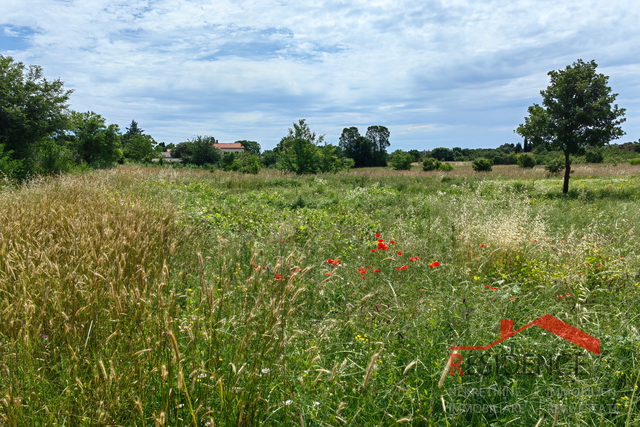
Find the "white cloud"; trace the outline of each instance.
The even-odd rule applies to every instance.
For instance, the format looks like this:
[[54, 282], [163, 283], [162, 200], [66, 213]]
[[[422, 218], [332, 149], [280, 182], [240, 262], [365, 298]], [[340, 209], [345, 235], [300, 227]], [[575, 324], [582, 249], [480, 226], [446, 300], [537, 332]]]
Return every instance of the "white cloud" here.
[[[14, 27], [31, 28], [29, 34], [15, 33], [29, 41], [25, 48], [9, 52], [24, 63], [43, 65], [46, 75], [61, 78], [76, 90], [71, 100], [73, 109], [95, 111], [124, 127], [132, 118], [159, 141], [180, 141], [200, 133], [214, 134], [220, 140], [255, 139], [266, 148], [274, 146], [293, 121], [306, 116], [313, 129], [335, 142], [344, 126], [388, 125], [393, 148], [448, 146], [495, 146], [519, 139], [510, 131], [522, 122], [527, 106], [539, 100], [539, 91], [548, 85], [547, 71], [564, 67], [579, 58], [598, 61], [621, 100], [639, 106], [638, 60], [634, 55], [639, 39], [640, 6], [628, 0], [612, 0], [604, 4], [596, 0], [559, 2], [548, 0], [490, 1], [484, 2], [431, 0], [365, 1], [256, 0], [207, 2], [192, 0], [136, 0], [116, 3], [110, 0], [32, 1], [5, 0], [0, 25], [5, 35], [15, 35]], [[635, 140], [640, 132], [636, 120], [628, 120], [626, 130]], [[628, 108], [627, 117], [637, 117], [637, 111]], [[6, 52], [0, 38], [0, 54]]]

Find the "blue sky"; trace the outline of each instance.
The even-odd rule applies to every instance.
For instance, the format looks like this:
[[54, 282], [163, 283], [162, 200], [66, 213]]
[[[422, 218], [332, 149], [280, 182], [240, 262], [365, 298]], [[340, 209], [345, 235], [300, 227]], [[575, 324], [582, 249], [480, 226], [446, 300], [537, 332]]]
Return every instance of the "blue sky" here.
[[3, 0], [0, 6], [0, 52], [26, 64], [42, 65], [47, 78], [61, 78], [73, 92], [70, 107], [77, 111], [94, 111], [124, 129], [133, 119], [159, 142], [182, 142], [197, 135], [212, 135], [222, 142], [246, 139], [258, 141], [264, 149], [273, 148], [297, 119], [306, 118], [312, 130], [336, 145], [344, 127], [357, 126], [363, 135], [369, 125], [385, 125], [391, 130], [391, 151], [443, 147], [486, 148], [522, 141], [513, 131], [524, 119], [528, 105], [542, 101], [539, 92], [549, 84], [547, 72], [570, 64], [579, 59], [597, 61], [599, 71], [607, 75], [620, 107], [626, 108], [625, 136], [615, 143], [640, 139], [640, 3], [632, 0], [492, 0], [484, 1], [446, 0], [349, 0], [213, 0]]

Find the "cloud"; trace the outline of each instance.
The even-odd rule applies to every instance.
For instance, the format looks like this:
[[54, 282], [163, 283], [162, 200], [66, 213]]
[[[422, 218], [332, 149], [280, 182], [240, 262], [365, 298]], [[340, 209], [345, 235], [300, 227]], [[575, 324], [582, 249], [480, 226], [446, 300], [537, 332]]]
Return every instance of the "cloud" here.
[[597, 61], [611, 78], [610, 83], [628, 109], [625, 130], [636, 139], [640, 130], [635, 118], [640, 101], [638, 70], [640, 63], [634, 54], [640, 38], [640, 6], [628, 0], [612, 0], [604, 4], [596, 0], [576, 1], [526, 0], [473, 2], [465, 0], [328, 1], [248, 0], [221, 0], [209, 3], [193, 0], [106, 0], [32, 1], [6, 0], [0, 20], [0, 51], [26, 63], [42, 65], [47, 76], [64, 80], [75, 91], [71, 99], [74, 110], [93, 110], [124, 127], [133, 119], [159, 141], [178, 142], [200, 133], [214, 134], [219, 140], [257, 139], [265, 149], [274, 146], [296, 119], [307, 118], [313, 130], [336, 143], [344, 126], [385, 125], [391, 129], [392, 148], [432, 148], [436, 146], [490, 147], [518, 140], [511, 130], [523, 121], [527, 106], [540, 100], [539, 91], [548, 85], [547, 71], [562, 68], [579, 58]]

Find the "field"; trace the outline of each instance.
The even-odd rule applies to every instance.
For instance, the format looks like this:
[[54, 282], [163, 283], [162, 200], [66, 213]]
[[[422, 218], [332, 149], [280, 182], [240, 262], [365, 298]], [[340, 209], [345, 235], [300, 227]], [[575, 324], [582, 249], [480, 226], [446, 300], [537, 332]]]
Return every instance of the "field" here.
[[[291, 425], [306, 426], [386, 425], [441, 426], [640, 426], [640, 165], [576, 165], [568, 195], [561, 195], [562, 178], [548, 175], [539, 167], [527, 171], [514, 166], [497, 166], [492, 173], [474, 173], [469, 165], [458, 165], [454, 172], [393, 171], [389, 169], [363, 169], [331, 175], [295, 176], [267, 170], [254, 177], [228, 172], [135, 166], [36, 180], [20, 188], [4, 186], [0, 193], [0, 426], [80, 425], [173, 426]], [[451, 346], [485, 346], [500, 338], [502, 319], [511, 319], [516, 330], [548, 314], [600, 340], [599, 356], [540, 327], [532, 327], [487, 350], [461, 350], [462, 365], [452, 353]]]

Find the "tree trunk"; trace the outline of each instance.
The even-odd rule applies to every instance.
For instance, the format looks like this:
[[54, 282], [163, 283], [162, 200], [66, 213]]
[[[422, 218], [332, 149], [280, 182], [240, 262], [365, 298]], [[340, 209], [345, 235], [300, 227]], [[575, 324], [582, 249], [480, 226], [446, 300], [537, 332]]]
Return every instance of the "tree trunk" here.
[[569, 153], [568, 151], [565, 151], [565, 171], [563, 187], [563, 192], [564, 194], [568, 193], [571, 168]]

